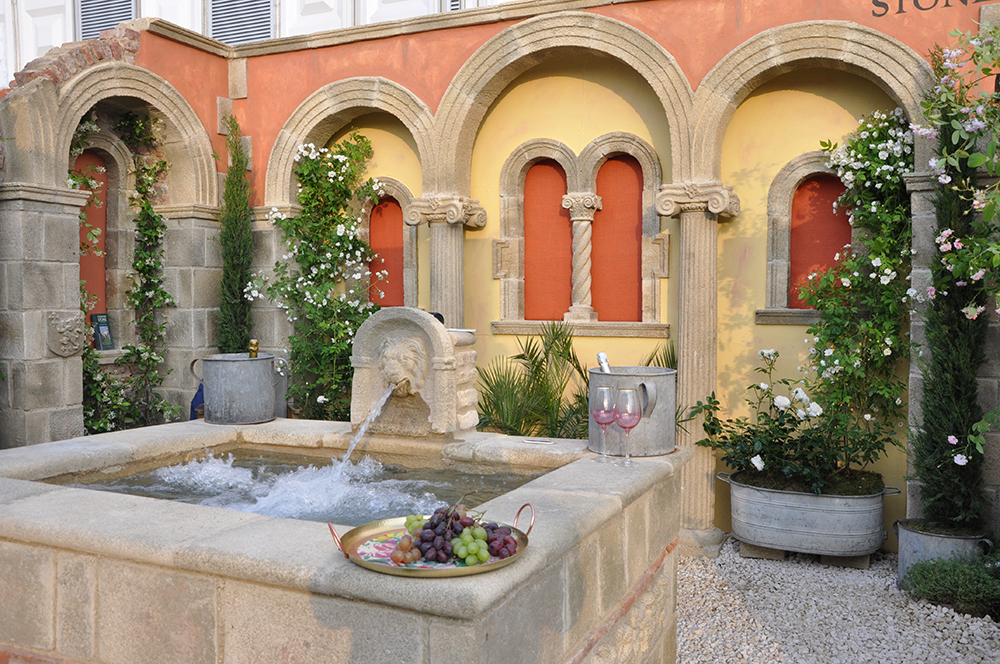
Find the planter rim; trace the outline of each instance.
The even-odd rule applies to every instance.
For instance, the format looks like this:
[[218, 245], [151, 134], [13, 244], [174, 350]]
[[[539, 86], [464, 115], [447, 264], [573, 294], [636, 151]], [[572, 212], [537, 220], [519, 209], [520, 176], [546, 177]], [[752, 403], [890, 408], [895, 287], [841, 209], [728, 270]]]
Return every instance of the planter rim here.
[[763, 488], [745, 484], [733, 478], [741, 472], [731, 473], [721, 471], [716, 474], [718, 479], [727, 483], [737, 485], [758, 491], [781, 494], [791, 494], [809, 496], [825, 496], [833, 498], [848, 499], [860, 499], [871, 498], [879, 496], [891, 496], [900, 495], [901, 489], [895, 486], [885, 486], [882, 492], [872, 494], [858, 495], [844, 495], [806, 492]]
[[912, 527], [912, 524], [924, 520], [920, 518], [908, 518], [896, 520], [893, 525], [895, 529], [902, 528], [910, 532], [918, 533], [922, 536], [952, 539], [971, 540], [978, 540], [988, 539], [985, 532], [978, 535], [952, 535], [928, 532]]

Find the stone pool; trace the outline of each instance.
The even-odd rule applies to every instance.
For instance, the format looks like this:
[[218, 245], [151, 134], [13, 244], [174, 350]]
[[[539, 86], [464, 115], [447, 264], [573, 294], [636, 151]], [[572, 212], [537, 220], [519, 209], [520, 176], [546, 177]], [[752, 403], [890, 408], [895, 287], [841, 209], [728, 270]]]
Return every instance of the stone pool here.
[[681, 467], [692, 455], [685, 447], [668, 456], [640, 458], [627, 468], [597, 462], [582, 441], [557, 440], [551, 445], [526, 444], [522, 439], [475, 432], [456, 438], [368, 436], [354, 455], [372, 452], [397, 458], [429, 458], [472, 472], [496, 469], [546, 474], [482, 505], [490, 519], [511, 523], [522, 504], [533, 503], [538, 513], [529, 544], [514, 564], [485, 574], [449, 579], [402, 578], [375, 573], [352, 564], [337, 550], [325, 524], [64, 486], [42, 480], [70, 481], [80, 473], [115, 474], [132, 465], [151, 465], [229, 443], [310, 449], [343, 455], [351, 435], [350, 424], [281, 419], [262, 425], [230, 426], [186, 422], [0, 451], [0, 660], [14, 652], [33, 662], [98, 662], [104, 664], [338, 662], [675, 662], [675, 591]]

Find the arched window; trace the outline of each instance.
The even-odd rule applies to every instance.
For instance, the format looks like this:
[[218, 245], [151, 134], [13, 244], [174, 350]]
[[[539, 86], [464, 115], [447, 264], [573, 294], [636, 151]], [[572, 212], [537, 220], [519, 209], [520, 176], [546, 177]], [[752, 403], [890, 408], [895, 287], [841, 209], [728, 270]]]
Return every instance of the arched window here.
[[524, 181], [524, 315], [526, 320], [561, 320], [571, 304], [572, 278], [572, 233], [569, 211], [562, 207], [562, 198], [567, 192], [566, 172], [554, 159], [536, 162], [528, 171]]
[[798, 298], [799, 285], [809, 274], [833, 266], [835, 255], [851, 242], [851, 228], [844, 212], [834, 212], [833, 204], [846, 188], [835, 175], [822, 173], [813, 175], [803, 180], [796, 190], [792, 202], [790, 226], [789, 274], [790, 278], [788, 301], [788, 309], [804, 309], [808, 307]]
[[[95, 193], [90, 202], [83, 210], [86, 215], [86, 223], [81, 225], [79, 238], [82, 248], [87, 247], [80, 255], [80, 278], [93, 303], [91, 314], [108, 313], [105, 254], [107, 231], [108, 189], [108, 177], [104, 160], [95, 150], [86, 150], [75, 161], [74, 172], [86, 178], [97, 185], [86, 187]], [[88, 240], [88, 233], [93, 240]]]
[[[402, 205], [392, 197], [384, 197], [372, 210], [369, 221], [369, 239], [372, 249], [379, 257], [368, 266], [372, 274], [370, 296], [371, 301], [382, 306], [404, 306], [404, 229]], [[383, 271], [389, 273], [382, 279], [376, 274]]]
[[592, 305], [600, 321], [630, 321], [637, 322], [642, 320], [642, 275], [641, 264], [643, 225], [642, 195], [643, 189], [643, 174], [639, 162], [631, 156], [621, 155], [607, 160], [599, 170], [596, 183], [597, 195], [602, 198], [602, 209], [595, 212], [592, 233], [591, 266], [591, 282]]

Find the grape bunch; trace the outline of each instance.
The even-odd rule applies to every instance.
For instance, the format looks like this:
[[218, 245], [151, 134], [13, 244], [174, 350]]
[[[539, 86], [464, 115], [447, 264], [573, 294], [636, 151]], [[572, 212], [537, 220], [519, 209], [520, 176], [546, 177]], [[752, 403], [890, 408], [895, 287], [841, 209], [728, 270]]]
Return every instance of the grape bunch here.
[[482, 523], [468, 513], [468, 509], [463, 503], [450, 507], [438, 508], [428, 520], [419, 515], [408, 515], [404, 524], [408, 533], [402, 536], [391, 554], [391, 559], [398, 564], [405, 564], [422, 559], [428, 562], [439, 562], [460, 561], [470, 566], [486, 562], [493, 556], [504, 560], [517, 552], [517, 543], [511, 528], [490, 522]]

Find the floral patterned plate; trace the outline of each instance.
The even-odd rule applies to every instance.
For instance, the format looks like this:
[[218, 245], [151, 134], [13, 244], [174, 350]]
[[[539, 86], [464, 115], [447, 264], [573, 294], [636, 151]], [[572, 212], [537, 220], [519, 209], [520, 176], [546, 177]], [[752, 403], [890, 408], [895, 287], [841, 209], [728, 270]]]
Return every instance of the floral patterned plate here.
[[464, 562], [433, 563], [421, 560], [415, 563], [399, 564], [392, 561], [390, 555], [402, 535], [406, 533], [404, 517], [381, 520], [354, 528], [342, 536], [338, 536], [332, 523], [328, 524], [338, 547], [349, 560], [363, 567], [382, 573], [400, 576], [423, 577], [448, 577], [463, 576], [488, 572], [505, 566], [517, 559], [528, 545], [528, 536], [534, 521], [534, 509], [532, 506], [532, 518], [527, 533], [516, 529], [517, 519], [512, 527], [512, 535], [517, 543], [517, 552], [505, 559], [491, 557], [487, 562], [468, 567]]

